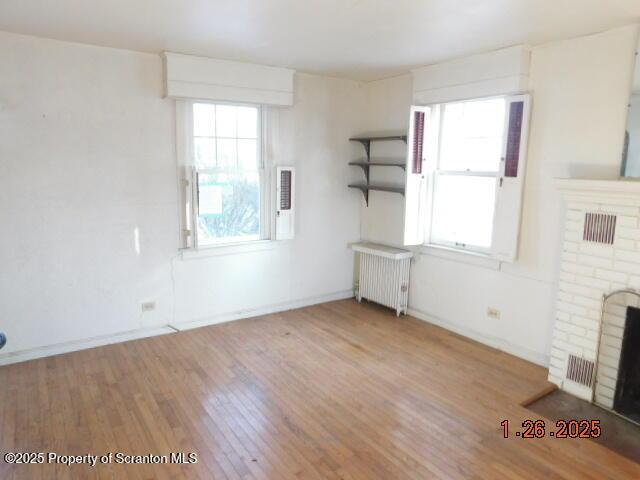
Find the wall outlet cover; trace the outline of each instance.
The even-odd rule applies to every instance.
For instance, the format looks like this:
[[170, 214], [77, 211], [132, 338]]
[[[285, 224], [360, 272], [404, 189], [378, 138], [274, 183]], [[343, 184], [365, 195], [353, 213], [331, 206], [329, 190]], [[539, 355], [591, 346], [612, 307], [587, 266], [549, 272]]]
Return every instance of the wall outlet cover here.
[[155, 302], [151, 301], [152, 302], [146, 302], [142, 303], [141, 308], [142, 308], [142, 312], [152, 311], [155, 310]]

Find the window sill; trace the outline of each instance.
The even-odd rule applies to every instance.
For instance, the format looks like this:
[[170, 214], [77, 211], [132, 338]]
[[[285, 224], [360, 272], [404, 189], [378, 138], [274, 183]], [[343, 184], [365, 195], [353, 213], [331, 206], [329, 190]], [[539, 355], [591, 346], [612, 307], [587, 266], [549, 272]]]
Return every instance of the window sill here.
[[438, 245], [430, 244], [426, 244], [415, 248], [418, 254], [423, 255], [431, 256], [448, 260], [472, 265], [499, 271], [501, 262], [493, 258], [487, 254]]
[[188, 260], [211, 257], [220, 256], [234, 255], [261, 251], [274, 250], [284, 243], [276, 240], [257, 240], [247, 242], [227, 244], [213, 245], [202, 247], [198, 249], [189, 248], [181, 250], [181, 256], [182, 260]]

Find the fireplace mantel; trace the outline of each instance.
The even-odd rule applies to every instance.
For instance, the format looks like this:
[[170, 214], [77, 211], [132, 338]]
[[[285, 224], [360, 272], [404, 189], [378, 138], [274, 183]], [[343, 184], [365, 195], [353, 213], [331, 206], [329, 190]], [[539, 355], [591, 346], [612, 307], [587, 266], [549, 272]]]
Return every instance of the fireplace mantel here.
[[558, 178], [554, 180], [554, 184], [565, 196], [569, 197], [580, 198], [584, 200], [588, 198], [597, 199], [607, 199], [616, 200], [617, 205], [623, 202], [623, 204], [636, 205], [640, 202], [640, 179], [622, 179], [613, 180], [591, 179], [565, 178]]

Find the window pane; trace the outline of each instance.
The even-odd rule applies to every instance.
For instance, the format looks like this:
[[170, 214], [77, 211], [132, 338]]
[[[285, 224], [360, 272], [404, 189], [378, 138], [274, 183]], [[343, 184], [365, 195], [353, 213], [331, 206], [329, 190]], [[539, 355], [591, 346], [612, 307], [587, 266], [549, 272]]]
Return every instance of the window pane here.
[[232, 138], [236, 137], [237, 131], [237, 111], [238, 107], [226, 105], [216, 105], [216, 137], [223, 137]]
[[217, 163], [218, 167], [223, 168], [236, 168], [237, 164], [237, 141], [234, 139], [229, 139], [217, 138]]
[[487, 248], [491, 246], [494, 210], [496, 178], [490, 177], [439, 175], [436, 180], [434, 199], [432, 227], [432, 241], [464, 244], [468, 246]]
[[240, 241], [256, 240], [260, 238], [260, 186], [259, 175], [256, 171], [252, 173], [233, 173], [199, 174], [198, 179], [198, 198], [199, 202], [198, 231], [198, 237], [201, 244], [224, 243]]
[[215, 136], [215, 106], [211, 104], [193, 104], [194, 136], [208, 136], [212, 137]]
[[237, 134], [239, 138], [257, 138], [257, 108], [253, 107], [237, 107], [238, 123], [238, 132]]
[[196, 166], [200, 168], [210, 168], [216, 166], [216, 147], [214, 138], [201, 138], [194, 138], [194, 153]]
[[440, 169], [444, 170], [467, 171], [498, 171], [502, 152], [505, 116], [505, 99], [500, 99], [483, 100], [445, 104], [444, 109], [441, 140]]
[[240, 139], [238, 142], [238, 166], [241, 170], [250, 171], [255, 171], [258, 167], [257, 142], [256, 140], [250, 140]]

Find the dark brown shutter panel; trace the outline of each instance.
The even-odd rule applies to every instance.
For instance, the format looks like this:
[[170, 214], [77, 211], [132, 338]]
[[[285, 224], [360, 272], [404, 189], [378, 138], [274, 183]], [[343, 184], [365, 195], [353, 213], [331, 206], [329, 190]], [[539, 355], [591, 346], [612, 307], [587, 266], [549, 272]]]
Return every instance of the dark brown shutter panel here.
[[510, 103], [508, 132], [505, 162], [505, 177], [517, 177], [518, 173], [518, 167], [520, 155], [520, 150], [524, 109], [524, 101], [519, 101]]
[[425, 112], [416, 111], [414, 114], [413, 157], [412, 168], [412, 173], [417, 174], [422, 174], [422, 163], [423, 145], [425, 121]]
[[280, 173], [281, 176], [280, 181], [280, 210], [291, 210], [291, 170], [282, 170]]

